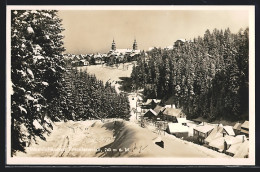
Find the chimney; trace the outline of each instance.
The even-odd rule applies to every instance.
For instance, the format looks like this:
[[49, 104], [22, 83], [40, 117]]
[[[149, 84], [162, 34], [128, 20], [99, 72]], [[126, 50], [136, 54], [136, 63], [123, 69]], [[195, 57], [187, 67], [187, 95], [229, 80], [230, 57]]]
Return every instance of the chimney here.
[[246, 136], [242, 136], [242, 142], [243, 144], [245, 140], [244, 137]]

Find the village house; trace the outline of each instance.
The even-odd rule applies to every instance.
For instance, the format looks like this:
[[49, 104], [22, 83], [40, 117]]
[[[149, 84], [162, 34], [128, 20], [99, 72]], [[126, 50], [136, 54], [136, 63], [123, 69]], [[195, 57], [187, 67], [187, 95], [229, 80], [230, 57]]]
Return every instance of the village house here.
[[184, 45], [184, 44], [186, 41], [186, 39], [179, 39], [175, 41], [174, 46], [177, 47]]
[[98, 54], [94, 55], [94, 60], [95, 64], [101, 64], [102, 62], [102, 58], [101, 54]]
[[205, 140], [213, 130], [215, 127], [214, 125], [208, 124], [204, 122], [201, 122], [203, 123], [199, 125], [195, 127], [194, 126], [193, 132], [194, 130], [193, 137], [199, 142], [197, 143], [204, 144], [205, 142]]
[[145, 114], [142, 116], [145, 117], [152, 120], [156, 120], [158, 115], [153, 109], [149, 109], [146, 113], [145, 111]]
[[216, 151], [220, 152], [224, 152], [224, 153], [233, 145], [238, 143], [242, 143], [244, 141], [244, 137], [246, 136], [231, 136], [227, 135], [223, 137], [223, 136], [218, 137], [213, 140], [209, 143], [208, 147]]
[[186, 115], [183, 113], [181, 109], [169, 108], [165, 108], [165, 110], [163, 112], [164, 119], [162, 120], [166, 120], [168, 121], [177, 123], [177, 121], [178, 123], [177, 118], [186, 118]]
[[242, 140], [242, 142], [237, 142], [239, 143], [233, 144], [231, 145], [227, 151], [226, 149], [226, 154], [234, 157], [235, 158], [248, 158], [249, 150], [249, 143], [247, 139], [243, 137]]
[[204, 142], [206, 147], [208, 147], [212, 149], [220, 152], [224, 152], [233, 144], [234, 144], [241, 141], [239, 140], [243, 140], [238, 138], [240, 137], [234, 138], [235, 134], [232, 127], [230, 126], [223, 126], [222, 124], [218, 124], [218, 125], [214, 127], [214, 128], [207, 138], [206, 138]]
[[80, 65], [78, 66], [88, 66], [89, 64], [90, 63], [86, 60], [80, 60], [78, 64]]
[[177, 123], [179, 123], [184, 126], [187, 126], [187, 123], [186, 118], [177, 118]]
[[186, 124], [189, 128], [189, 136], [193, 137], [194, 132], [194, 128], [198, 126], [197, 125], [194, 121], [187, 120], [186, 118]]
[[176, 136], [176, 137], [183, 138], [187, 138], [189, 133], [189, 130], [187, 126], [184, 126], [180, 123], [168, 123], [166, 130], [169, 134], [172, 134]]
[[241, 126], [241, 134], [246, 135], [248, 138], [249, 136], [249, 121], [245, 121]]
[[241, 131], [241, 126], [242, 124], [238, 122], [239, 123], [236, 123], [233, 127], [233, 129], [236, 135], [239, 135]]
[[210, 144], [209, 143], [218, 138], [223, 137], [223, 134], [220, 132], [223, 130], [223, 126], [224, 125], [220, 124], [214, 127], [214, 128], [206, 138], [204, 141], [204, 144], [205, 142], [206, 146]]

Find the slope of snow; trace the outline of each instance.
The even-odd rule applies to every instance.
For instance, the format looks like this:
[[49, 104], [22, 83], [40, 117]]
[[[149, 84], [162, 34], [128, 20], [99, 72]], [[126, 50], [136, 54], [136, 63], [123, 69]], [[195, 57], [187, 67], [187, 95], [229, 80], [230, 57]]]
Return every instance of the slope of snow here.
[[[54, 129], [50, 135], [45, 137], [47, 141], [39, 140], [37, 145], [36, 142], [26, 149], [26, 153], [18, 152], [16, 156], [41, 157], [192, 157], [229, 157], [227, 156], [201, 146], [178, 139], [171, 135], [166, 134], [159, 135], [146, 128], [142, 128], [134, 123], [121, 120], [112, 119], [108, 119], [103, 122], [99, 120], [78, 121], [58, 122], [54, 123]], [[161, 140], [165, 143], [163, 148], [155, 144], [156, 140]]]
[[118, 68], [116, 67], [111, 67], [103, 65], [95, 65], [79, 67], [78, 69], [86, 70], [88, 73], [93, 74], [95, 75], [97, 79], [101, 80], [105, 84], [107, 81], [111, 83], [111, 85], [114, 85], [116, 90], [119, 94], [120, 90], [119, 89], [120, 85], [116, 82], [118, 81], [122, 81], [120, 79], [120, 77], [129, 77], [131, 76], [132, 68], [133, 67], [132, 63], [126, 63], [123, 65], [124, 64], [120, 64]]

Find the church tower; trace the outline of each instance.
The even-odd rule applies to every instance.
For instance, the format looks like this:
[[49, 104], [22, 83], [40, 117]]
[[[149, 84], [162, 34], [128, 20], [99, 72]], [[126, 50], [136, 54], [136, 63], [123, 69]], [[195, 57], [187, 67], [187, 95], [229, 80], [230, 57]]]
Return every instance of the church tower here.
[[116, 45], [114, 41], [114, 38], [113, 40], [111, 50], [115, 51], [116, 49]]
[[138, 46], [137, 48], [137, 43], [135, 38], [133, 45], [133, 50], [137, 50]]

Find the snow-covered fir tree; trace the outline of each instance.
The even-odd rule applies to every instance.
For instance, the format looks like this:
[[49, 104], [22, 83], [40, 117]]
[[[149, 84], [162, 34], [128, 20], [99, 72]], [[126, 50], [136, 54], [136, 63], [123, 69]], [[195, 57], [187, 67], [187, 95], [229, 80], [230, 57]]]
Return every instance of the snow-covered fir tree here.
[[62, 76], [64, 69], [63, 67], [64, 63], [62, 60], [62, 53], [64, 50], [61, 32], [63, 31], [61, 24], [61, 20], [57, 15], [57, 11], [53, 10], [42, 10], [38, 11], [30, 10], [13, 10], [11, 13], [11, 79], [13, 92], [11, 98], [11, 140], [12, 154], [16, 152], [17, 150], [24, 151], [24, 147], [30, 145], [30, 143], [38, 137], [44, 139], [43, 133], [49, 133], [51, 128], [51, 120], [55, 120], [55, 116], [61, 109], [57, 105], [62, 97], [62, 92], [63, 88], [62, 83]]

